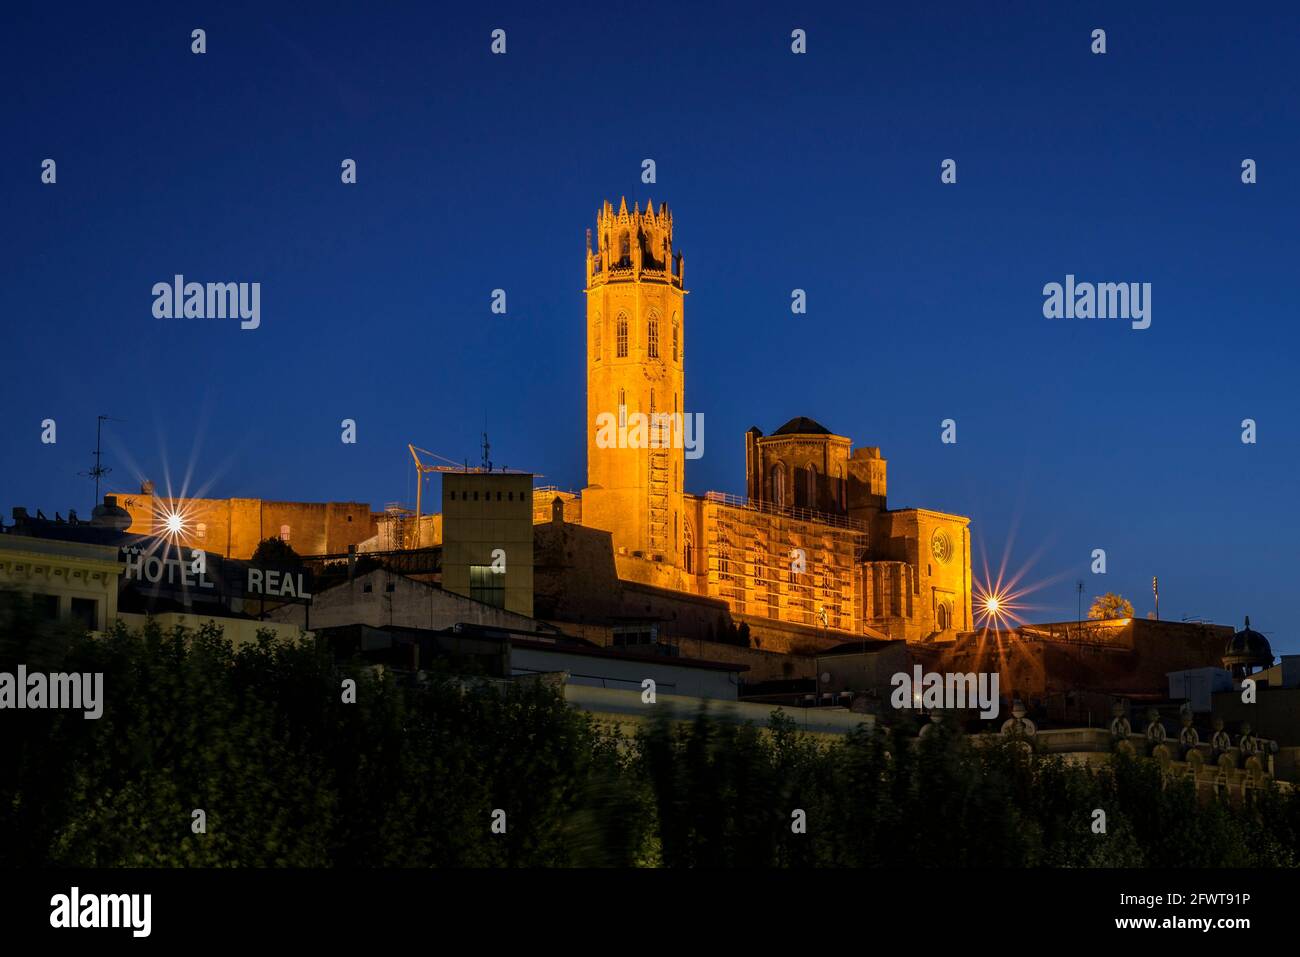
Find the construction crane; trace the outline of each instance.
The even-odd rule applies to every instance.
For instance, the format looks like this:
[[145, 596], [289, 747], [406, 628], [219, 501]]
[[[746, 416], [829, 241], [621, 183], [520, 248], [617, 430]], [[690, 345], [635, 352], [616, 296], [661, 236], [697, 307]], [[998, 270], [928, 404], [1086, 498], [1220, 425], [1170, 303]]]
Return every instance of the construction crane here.
[[[483, 466], [473, 468], [466, 463], [460, 463], [423, 448], [407, 443], [417, 471], [417, 499], [415, 513], [415, 548], [421, 547], [422, 488], [425, 474], [434, 472], [489, 473], [527, 474], [520, 471], [507, 468], [494, 468], [487, 457], [490, 447], [484, 433], [483, 452]], [[427, 464], [421, 460], [421, 454], [448, 464]]]

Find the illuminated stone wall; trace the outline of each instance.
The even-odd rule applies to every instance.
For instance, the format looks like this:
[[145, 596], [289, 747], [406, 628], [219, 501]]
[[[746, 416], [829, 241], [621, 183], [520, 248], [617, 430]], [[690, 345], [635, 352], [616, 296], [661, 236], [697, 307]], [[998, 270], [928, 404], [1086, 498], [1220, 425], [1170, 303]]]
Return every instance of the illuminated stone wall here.
[[230, 558], [250, 559], [260, 540], [282, 536], [299, 555], [343, 554], [350, 545], [362, 543], [376, 534], [378, 515], [372, 514], [368, 504], [356, 502], [320, 503], [269, 501], [253, 498], [208, 499], [204, 498], [174, 499], [148, 492], [117, 495], [117, 502], [132, 516], [128, 532], [145, 535], [160, 534], [165, 531], [167, 515], [181, 515], [181, 527], [175, 538], [183, 547], [204, 549]]

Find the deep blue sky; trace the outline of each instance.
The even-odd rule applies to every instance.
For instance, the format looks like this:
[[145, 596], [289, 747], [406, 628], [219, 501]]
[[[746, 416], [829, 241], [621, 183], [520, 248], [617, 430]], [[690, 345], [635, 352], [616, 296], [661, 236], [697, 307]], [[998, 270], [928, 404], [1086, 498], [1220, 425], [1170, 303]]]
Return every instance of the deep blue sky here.
[[[584, 485], [583, 235], [603, 199], [669, 201], [687, 263], [686, 408], [706, 414], [706, 456], [688, 467], [687, 490], [743, 491], [743, 430], [806, 414], [888, 457], [891, 501], [972, 515], [976, 551], [1048, 584], [1032, 596], [1036, 621], [1074, 617], [1076, 582], [1129, 595], [1141, 616], [1151, 609], [1150, 576], [1160, 575], [1162, 617], [1199, 616], [1236, 625], [1246, 613], [1280, 652], [1296, 652], [1297, 309], [1300, 13], [1294, 5], [1128, 4], [816, 4], [476, 4], [474, 12], [408, 4], [299, 5], [9, 5], [0, 37], [4, 131], [0, 178], [3, 344], [0, 505], [89, 513], [95, 414], [109, 413], [110, 490], [151, 478], [211, 495], [383, 503], [415, 497], [407, 442], [473, 461], [485, 420], [497, 464], [529, 468], [565, 489]], [[199, 281], [261, 281], [263, 327], [152, 318], [150, 286], [179, 272]], [[1065, 277], [1153, 283], [1153, 326], [1042, 318], [1042, 288]], [[508, 30], [508, 55], [488, 54], [492, 28]], [[358, 160], [359, 184], [339, 184], [342, 158]], [[58, 445], [40, 445], [40, 420], [58, 420]], [[1090, 552], [1107, 549], [1109, 575], [1089, 574]], [[508, 290], [509, 315], [489, 313], [494, 287]], [[939, 163], [958, 160], [958, 185], [940, 185]], [[342, 418], [358, 420], [359, 444], [339, 442]], [[789, 312], [792, 288], [808, 290], [808, 315]], [[58, 160], [57, 186], [38, 181], [43, 158]], [[1259, 421], [1258, 445], [1241, 444], [1242, 418]], [[958, 420], [957, 446], [938, 441], [944, 417]], [[1107, 29], [1108, 54], [1089, 53], [1092, 28]], [[1258, 160], [1259, 184], [1240, 184], [1244, 157]], [[790, 53], [792, 28], [808, 30], [809, 53]], [[657, 185], [639, 183], [643, 157], [658, 162]], [[207, 29], [208, 53], [190, 54], [192, 28]]]

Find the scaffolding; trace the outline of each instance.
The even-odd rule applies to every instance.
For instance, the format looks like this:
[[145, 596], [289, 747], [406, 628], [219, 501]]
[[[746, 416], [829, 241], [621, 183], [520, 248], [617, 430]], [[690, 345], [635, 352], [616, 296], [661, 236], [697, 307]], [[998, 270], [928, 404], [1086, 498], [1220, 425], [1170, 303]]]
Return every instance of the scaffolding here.
[[791, 514], [792, 510], [750, 507], [711, 493], [705, 500], [704, 517], [707, 564], [707, 594], [725, 600], [733, 612], [826, 629], [857, 632], [860, 619], [856, 561], [867, 549], [867, 532], [844, 521], [836, 524]]
[[408, 506], [391, 502], [386, 504], [385, 509], [384, 527], [380, 532], [380, 547], [389, 550], [403, 549], [410, 547], [409, 540], [412, 535], [412, 530], [410, 520], [415, 514]]

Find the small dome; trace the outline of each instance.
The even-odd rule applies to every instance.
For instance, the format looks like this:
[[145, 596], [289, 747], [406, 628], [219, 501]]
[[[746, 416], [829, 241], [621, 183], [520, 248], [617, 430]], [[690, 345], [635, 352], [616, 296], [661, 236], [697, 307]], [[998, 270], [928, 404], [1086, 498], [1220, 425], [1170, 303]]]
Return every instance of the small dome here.
[[1249, 616], [1245, 618], [1245, 628], [1233, 635], [1228, 641], [1224, 655], [1225, 663], [1230, 665], [1234, 663], [1272, 665], [1273, 657], [1270, 644], [1264, 635], [1250, 628]]
[[790, 420], [772, 434], [777, 435], [804, 435], [808, 434], [829, 435], [833, 434], [830, 430], [814, 420], [803, 416], [799, 416]]
[[116, 496], [105, 496], [103, 504], [95, 506], [92, 512], [92, 524], [122, 531], [130, 527], [132, 520], [130, 513], [118, 506]]

